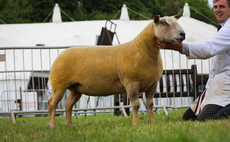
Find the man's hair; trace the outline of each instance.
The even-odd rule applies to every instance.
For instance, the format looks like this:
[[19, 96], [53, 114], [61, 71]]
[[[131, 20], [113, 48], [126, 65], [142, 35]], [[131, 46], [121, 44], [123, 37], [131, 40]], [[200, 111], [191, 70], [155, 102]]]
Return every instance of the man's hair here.
[[[226, 0], [228, 4], [228, 7], [230, 7], [230, 0]], [[218, 0], [213, 0], [213, 3], [220, 1]]]

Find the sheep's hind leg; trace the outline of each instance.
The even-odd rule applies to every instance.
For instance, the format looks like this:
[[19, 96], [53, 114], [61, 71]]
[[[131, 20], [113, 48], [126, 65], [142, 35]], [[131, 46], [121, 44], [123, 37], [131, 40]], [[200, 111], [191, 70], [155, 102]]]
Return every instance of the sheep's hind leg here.
[[154, 86], [154, 87], [150, 89], [150, 90], [145, 93], [146, 95], [146, 103], [148, 111], [148, 122], [154, 122], [153, 111], [153, 99], [154, 93], [156, 89], [157, 86]]
[[139, 123], [138, 116], [138, 111], [140, 106], [139, 97], [139, 91], [140, 83], [138, 82], [132, 82], [128, 84], [126, 88], [127, 94], [131, 102], [131, 104], [133, 111], [133, 124], [136, 125]]
[[72, 91], [71, 89], [70, 94], [66, 101], [65, 102], [66, 118], [66, 124], [65, 124], [66, 126], [70, 124], [71, 126], [72, 124], [72, 109], [74, 104], [81, 98], [82, 94], [77, 91]]
[[49, 111], [49, 121], [48, 126], [53, 127], [55, 126], [55, 115], [56, 109], [58, 104], [62, 98], [64, 94], [65, 90], [54, 90], [52, 94], [52, 95], [48, 101]]

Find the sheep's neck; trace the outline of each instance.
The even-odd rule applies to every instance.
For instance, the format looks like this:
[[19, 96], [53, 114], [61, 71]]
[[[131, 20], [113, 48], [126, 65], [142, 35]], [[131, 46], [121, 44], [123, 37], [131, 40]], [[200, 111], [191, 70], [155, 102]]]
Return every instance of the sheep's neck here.
[[155, 47], [155, 36], [153, 30], [153, 20], [138, 36], [134, 39], [136, 46], [138, 49], [139, 50], [147, 50], [148, 53], [153, 55], [153, 54], [155, 55], [159, 53], [159, 48]]

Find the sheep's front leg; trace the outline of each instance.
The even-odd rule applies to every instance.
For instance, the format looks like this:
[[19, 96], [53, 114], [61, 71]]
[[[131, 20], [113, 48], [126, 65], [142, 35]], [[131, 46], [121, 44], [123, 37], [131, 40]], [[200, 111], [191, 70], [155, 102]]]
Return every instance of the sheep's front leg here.
[[146, 103], [148, 111], [148, 122], [150, 122], [154, 121], [153, 112], [153, 97], [156, 90], [156, 87], [158, 86], [154, 86], [154, 87], [149, 90], [150, 91], [145, 92], [146, 96]]
[[136, 125], [139, 123], [138, 116], [138, 112], [140, 105], [139, 98], [139, 94], [138, 96], [139, 92], [140, 84], [139, 82], [132, 82], [128, 84], [126, 88], [127, 94], [131, 102], [131, 104], [133, 111], [133, 124]]

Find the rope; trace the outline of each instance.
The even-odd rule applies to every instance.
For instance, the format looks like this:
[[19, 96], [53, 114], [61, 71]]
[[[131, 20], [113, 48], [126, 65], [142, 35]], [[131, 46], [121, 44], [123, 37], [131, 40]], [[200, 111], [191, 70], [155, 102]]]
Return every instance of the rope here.
[[112, 19], [113, 20], [115, 20], [113, 19], [117, 17], [117, 16], [121, 11], [120, 9]]
[[[74, 21], [76, 21], [72, 18], [67, 14], [60, 8], [61, 12], [71, 20]], [[53, 9], [48, 15], [43, 22], [44, 23], [50, 16], [53, 12]], [[53, 19], [50, 19], [50, 23], [51, 21]], [[1, 18], [0, 20], [1, 22]]]
[[137, 12], [136, 12], [133, 10], [127, 7], [128, 9], [129, 10], [134, 13], [140, 16], [149, 20], [153, 20], [152, 19], [145, 16]]
[[42, 22], [43, 24], [52, 13], [53, 11], [53, 9], [43, 21], [44, 22]]
[[68, 15], [60, 8], [61, 12], [69, 18], [70, 20], [75, 21], [75, 20]]
[[[216, 24], [216, 22], [212, 20], [198, 11], [192, 7], [190, 5], [190, 8], [202, 16], [207, 19], [214, 24]], [[129, 10], [134, 13], [139, 15], [140, 16], [149, 20], [151, 20], [151, 18], [149, 18], [131, 9], [127, 7], [128, 9]], [[182, 12], [182, 8], [178, 13], [177, 15], [178, 15]], [[118, 12], [117, 14], [114, 16], [117, 16]], [[120, 11], [119, 10], [119, 12], [120, 12]]]
[[180, 15], [181, 11], [182, 13], [182, 8], [178, 13], [177, 15]]
[[0, 21], [4, 24], [8, 24], [6, 23], [5, 23], [1, 18]]
[[202, 16], [210, 21], [214, 24], [218, 24], [212, 20], [201, 13], [192, 7], [190, 5], [190, 8]]

